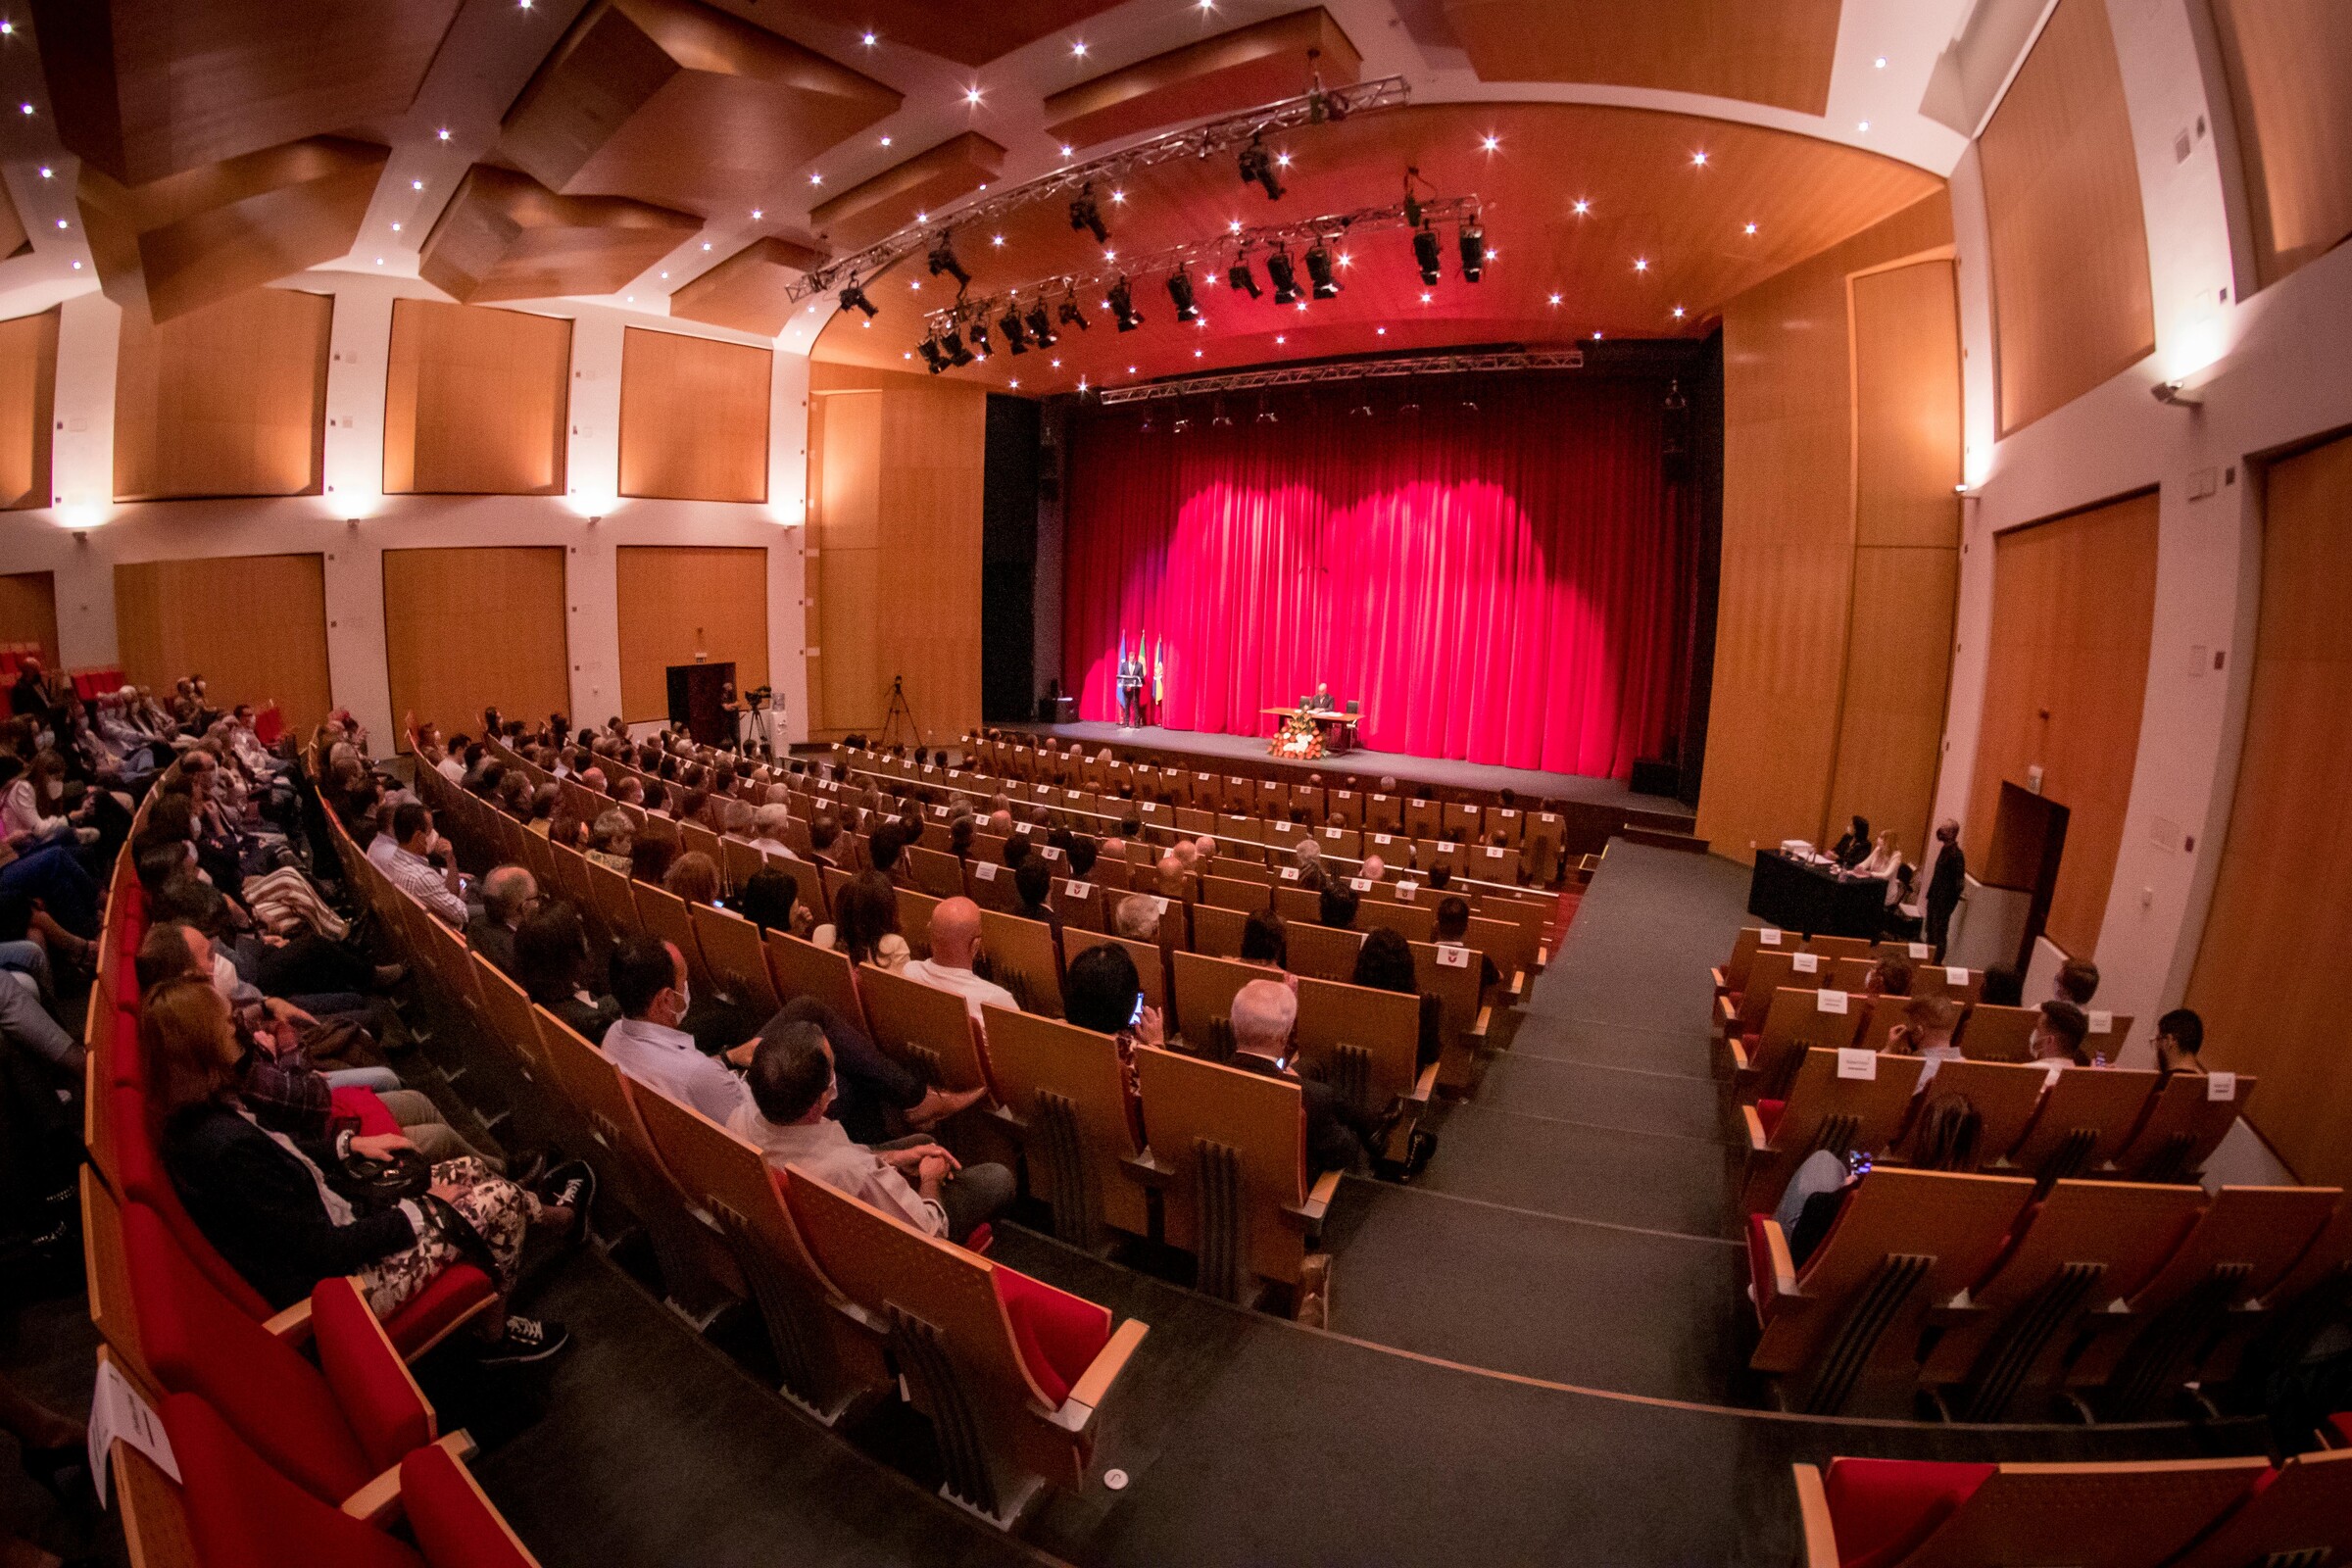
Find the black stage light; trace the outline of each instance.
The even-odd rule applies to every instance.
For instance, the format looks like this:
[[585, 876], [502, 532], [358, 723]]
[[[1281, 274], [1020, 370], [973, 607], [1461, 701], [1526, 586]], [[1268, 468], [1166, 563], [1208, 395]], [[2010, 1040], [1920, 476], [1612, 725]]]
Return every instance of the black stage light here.
[[1016, 356], [1026, 353], [1027, 345], [1022, 319], [1016, 304], [1008, 304], [998, 324], [1004, 334], [1008, 351]]
[[919, 344], [919, 350], [930, 372], [936, 374], [943, 372], [949, 367], [936, 341], [927, 338]]
[[1236, 292], [1245, 291], [1253, 299], [1261, 297], [1262, 292], [1245, 258], [1238, 257], [1228, 272], [1228, 283]]
[[970, 276], [954, 252], [950, 233], [943, 231], [928, 255], [927, 264], [931, 275], [936, 276], [944, 272], [954, 275], [960, 286], [969, 286]]
[[1294, 266], [1286, 250], [1279, 250], [1268, 257], [1266, 264], [1267, 274], [1274, 285], [1274, 301], [1279, 307], [1295, 303], [1298, 296]]
[[969, 323], [968, 334], [971, 347], [976, 358], [985, 360], [991, 357], [992, 351], [985, 320], [981, 318], [975, 318]]
[[1255, 422], [1259, 424], [1279, 423], [1279, 416], [1270, 406], [1267, 398], [1261, 394], [1258, 401]]
[[1422, 282], [1428, 285], [1436, 285], [1441, 279], [1442, 245], [1434, 230], [1424, 226], [1414, 232], [1412, 244]]
[[1318, 300], [1334, 298], [1342, 289], [1335, 275], [1331, 254], [1319, 239], [1305, 254], [1305, 260], [1312, 286], [1312, 297]]
[[1090, 182], [1084, 186], [1079, 196], [1069, 203], [1070, 226], [1075, 230], [1088, 230], [1099, 245], [1107, 243], [1109, 234], [1102, 219]]
[[1058, 310], [1058, 319], [1061, 324], [1075, 326], [1084, 331], [1090, 329], [1091, 323], [1077, 303], [1074, 292], [1065, 296]]
[[854, 309], [862, 311], [869, 319], [877, 314], [877, 309], [866, 296], [860, 284], [855, 278], [841, 290], [838, 297], [840, 309], [845, 313]]
[[951, 327], [940, 339], [941, 348], [953, 365], [960, 367], [973, 363], [974, 358], [964, 343], [959, 333], [955, 327]]
[[1058, 334], [1053, 331], [1051, 319], [1043, 296], [1032, 308], [1025, 318], [1031, 335], [1038, 347], [1042, 349], [1053, 347], [1058, 340]]
[[1166, 286], [1175, 308], [1176, 318], [1180, 322], [1193, 323], [1200, 318], [1196, 304], [1193, 285], [1188, 272], [1180, 269], [1167, 279]]
[[1107, 302], [1115, 317], [1117, 329], [1122, 333], [1133, 330], [1144, 323], [1144, 318], [1135, 309], [1128, 280], [1123, 274], [1111, 286], [1107, 292]]
[[1486, 257], [1483, 230], [1474, 220], [1462, 224], [1459, 234], [1459, 249], [1462, 273], [1467, 280], [1473, 282], [1480, 281]]
[[1274, 156], [1265, 149], [1259, 137], [1253, 135], [1251, 142], [1243, 149], [1238, 159], [1240, 178], [1245, 183], [1258, 183], [1265, 191], [1269, 200], [1279, 200], [1285, 192], [1278, 179]]

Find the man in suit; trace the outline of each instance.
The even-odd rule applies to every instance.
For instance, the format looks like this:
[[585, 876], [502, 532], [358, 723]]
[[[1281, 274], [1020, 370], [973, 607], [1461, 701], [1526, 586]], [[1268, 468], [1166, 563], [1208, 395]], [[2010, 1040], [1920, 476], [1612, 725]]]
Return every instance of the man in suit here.
[[1329, 692], [1328, 684], [1319, 682], [1312, 695], [1304, 706], [1311, 710], [1328, 712], [1334, 710], [1336, 706]]
[[1343, 1121], [1335, 1091], [1325, 1083], [1299, 1075], [1294, 1063], [1296, 1051], [1293, 1039], [1298, 1007], [1296, 993], [1280, 980], [1250, 982], [1236, 993], [1229, 1015], [1236, 1051], [1228, 1064], [1238, 1069], [1294, 1082], [1299, 1085], [1306, 1125], [1306, 1147], [1311, 1170], [1362, 1170], [1366, 1163], [1366, 1143], [1361, 1129]]
[[1145, 662], [1140, 650], [1123, 657], [1118, 665], [1117, 680], [1122, 725], [1129, 728], [1139, 727], [1143, 722], [1142, 708], [1147, 675]]
[[1949, 920], [1961, 898], [1965, 887], [1966, 859], [1958, 841], [1959, 825], [1956, 820], [1947, 818], [1938, 824], [1936, 831], [1937, 851], [1926, 897], [1924, 937], [1935, 949], [1939, 959], [1943, 955]]

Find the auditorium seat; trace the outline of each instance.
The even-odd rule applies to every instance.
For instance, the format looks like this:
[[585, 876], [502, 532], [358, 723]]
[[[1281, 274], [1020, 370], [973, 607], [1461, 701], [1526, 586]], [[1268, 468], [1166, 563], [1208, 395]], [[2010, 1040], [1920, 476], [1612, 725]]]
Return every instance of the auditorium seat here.
[[992, 1075], [1003, 1103], [1002, 1115], [1020, 1141], [1031, 1194], [1051, 1208], [1055, 1236], [1087, 1250], [1101, 1246], [1104, 1226], [1136, 1237], [1150, 1234], [1148, 1195], [1128, 1166], [1143, 1151], [1115, 1040], [1066, 1022], [983, 1004]]
[[[1784, 986], [1777, 991], [1757, 1032], [1728, 1039], [1738, 1092], [1742, 1101], [1763, 1096], [1786, 1099], [1787, 1086], [1807, 1051], [1817, 1048], [1836, 1051], [1854, 1047], [1867, 1011], [1852, 994], [1829, 989], [1813, 990]], [[1765, 965], [1757, 964], [1759, 978]]]
[[783, 1183], [786, 1200], [821, 1267], [849, 1298], [888, 1326], [889, 1343], [911, 1403], [932, 1420], [945, 1475], [943, 1493], [1004, 1528], [1012, 1525], [1047, 1487], [1074, 1488], [1086, 1478], [1098, 1433], [1097, 1416], [1148, 1330], [1132, 1317], [1115, 1328], [1109, 1310], [917, 1230], [794, 1169]]
[[1800, 1272], [1793, 1266], [1783, 1230], [1768, 1214], [1748, 1215], [1747, 1261], [1760, 1338], [1748, 1364], [1788, 1384], [1791, 1405], [1810, 1414], [1834, 1414], [1862, 1384], [1910, 1387], [1921, 1329], [1931, 1308], [1982, 1275], [1994, 1258], [2034, 1191], [2023, 1179], [1923, 1171], [1887, 1166], [1876, 1168], [1851, 1190], [1838, 1215]]
[[1795, 960], [1811, 956], [1773, 948], [1759, 950], [1750, 960], [1745, 983], [1738, 990], [1718, 997], [1715, 1019], [1716, 1033], [1727, 1042], [1761, 1033], [1768, 1012], [1778, 992], [1783, 988], [1815, 986], [1819, 964], [1800, 976]]
[[981, 940], [991, 977], [1016, 997], [1023, 1009], [1060, 1018], [1063, 1009], [1060, 963], [1053, 928], [1046, 923], [984, 907], [980, 918]]
[[2004, 1159], [2004, 1164], [2047, 1182], [2066, 1177], [2096, 1172], [2107, 1166], [2132, 1138], [2159, 1079], [2155, 1071], [2118, 1068], [2069, 1068], [2062, 1071], [2043, 1097], [2041, 1106], [2026, 1135]]
[[1386, 1147], [1369, 1151], [1375, 1159], [1403, 1160], [1411, 1136], [1426, 1113], [1439, 1072], [1438, 1064], [1416, 1065], [1423, 999], [1416, 996], [1303, 976], [1298, 981], [1295, 1042], [1303, 1069], [1330, 1086], [1342, 1102], [1376, 1122], [1397, 1112], [1388, 1131]]
[[1286, 922], [1285, 945], [1286, 967], [1292, 974], [1342, 982], [1352, 976], [1365, 934], [1361, 929], [1336, 929], [1301, 920]]
[[855, 968], [847, 955], [781, 931], [765, 931], [763, 944], [779, 1002], [788, 1003], [803, 996], [813, 997], [862, 1028], [865, 1018], [855, 979]]
[[[2141, 1123], [2128, 1147], [2114, 1159], [2118, 1168], [2133, 1180], [2163, 1182], [2188, 1179], [2201, 1169], [2243, 1109], [2260, 1081], [2252, 1075], [2236, 1075], [2221, 1080], [2197, 1073], [2177, 1073], [2166, 1079], [2150, 1102]], [[2227, 1088], [2227, 1098], [2214, 1099], [2214, 1091]]]
[[961, 994], [946, 991], [867, 963], [858, 967], [857, 976], [874, 1045], [910, 1067], [926, 1083], [952, 1093], [990, 1086], [977, 1035], [979, 1030]]
[[1192, 907], [1193, 940], [1192, 951], [1207, 956], [1235, 959], [1240, 957], [1249, 916], [1240, 910], [1201, 904]]
[[2203, 1459], [2128, 1464], [1993, 1464], [1838, 1457], [1825, 1473], [1810, 1464], [1794, 1465], [1805, 1568], [2022, 1568], [2025, 1564], [2065, 1563], [2084, 1568], [2160, 1568], [2249, 1497], [2271, 1468], [2262, 1458]]
[[772, 1015], [781, 1004], [769, 973], [759, 926], [729, 910], [698, 904], [689, 907], [693, 932], [715, 990], [739, 999], [758, 1011], [762, 1019]]
[[1056, 875], [1049, 895], [1049, 906], [1060, 916], [1065, 926], [1099, 933], [1106, 927], [1103, 893], [1099, 883], [1075, 881]]
[[1439, 998], [1441, 1041], [1446, 1050], [1467, 1057], [1484, 1048], [1491, 1030], [1492, 1008], [1484, 1002], [1483, 974], [1476, 951], [1464, 945], [1414, 941], [1410, 945], [1415, 966], [1416, 983], [1422, 992]]
[[1169, 1033], [1181, 1032], [1188, 1051], [1214, 1059], [1221, 1059], [1230, 1053], [1230, 1043], [1220, 1032], [1228, 1030], [1233, 999], [1245, 985], [1270, 978], [1270, 971], [1258, 965], [1181, 951], [1171, 956], [1172, 984], [1175, 1004], [1175, 1022]]
[[1918, 1058], [1872, 1054], [1867, 1077], [1846, 1077], [1836, 1049], [1809, 1048], [1798, 1064], [1785, 1099], [1767, 1099], [1740, 1107], [1748, 1145], [1740, 1201], [1741, 1213], [1768, 1211], [1776, 1205], [1797, 1166], [1814, 1152], [1882, 1153], [1893, 1140], [1912, 1107], [1912, 1095], [1924, 1063]]
[[1966, 1056], [1975, 1061], [2023, 1062], [2031, 1058], [2030, 1037], [2039, 1018], [2038, 1008], [2015, 1007], [1980, 1003], [1970, 1008], [1955, 1040]]
[[1927, 1125], [1926, 1111], [1946, 1099], [1964, 1100], [1977, 1115], [1977, 1133], [1966, 1168], [1991, 1167], [2024, 1138], [2038, 1109], [2046, 1078], [2043, 1067], [2032, 1064], [1962, 1059], [1944, 1061], [1922, 1098], [1921, 1112], [1894, 1150], [1895, 1157], [1916, 1163], [1923, 1155], [1918, 1142]]

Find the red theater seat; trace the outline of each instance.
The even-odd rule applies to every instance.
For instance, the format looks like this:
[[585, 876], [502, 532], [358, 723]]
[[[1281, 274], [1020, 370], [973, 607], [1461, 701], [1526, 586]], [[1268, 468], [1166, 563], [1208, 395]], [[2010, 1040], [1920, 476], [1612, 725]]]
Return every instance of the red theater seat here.
[[411, 1529], [431, 1568], [537, 1568], [537, 1560], [524, 1548], [465, 1465], [441, 1446], [427, 1446], [413, 1453], [401, 1463], [401, 1493]]
[[1839, 1457], [1831, 1462], [1823, 1481], [1834, 1522], [1839, 1568], [1879, 1568], [1901, 1561], [1997, 1471], [1992, 1463], [1958, 1463]]
[[993, 1269], [992, 1279], [1025, 1365], [1042, 1392], [1057, 1406], [1110, 1340], [1111, 1315], [1108, 1309], [1008, 1268]]

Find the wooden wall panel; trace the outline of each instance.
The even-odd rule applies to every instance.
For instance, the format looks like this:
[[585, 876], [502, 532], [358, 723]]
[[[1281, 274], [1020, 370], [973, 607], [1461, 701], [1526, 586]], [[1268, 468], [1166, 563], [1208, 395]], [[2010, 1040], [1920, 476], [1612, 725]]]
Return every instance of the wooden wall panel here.
[[0, 322], [0, 511], [39, 508], [52, 505], [51, 457], [59, 309]]
[[615, 552], [622, 717], [631, 722], [662, 720], [667, 713], [666, 671], [670, 664], [734, 661], [739, 693], [769, 684], [767, 614], [767, 552], [764, 548], [623, 547]]
[[816, 605], [811, 621], [811, 733], [876, 732], [883, 718], [891, 679], [903, 675], [909, 705], [925, 739], [948, 739], [980, 721], [980, 564], [986, 395], [982, 388], [820, 364], [813, 368], [810, 493], [818, 503], [811, 522]]
[[624, 330], [619, 437], [619, 494], [634, 497], [760, 503], [767, 499], [769, 418], [773, 359], [771, 350], [668, 332], [630, 328]]
[[324, 409], [333, 296], [287, 289], [258, 288], [154, 325], [136, 312], [122, 312], [117, 368], [114, 483], [117, 501], [202, 497], [316, 494], [321, 491]]
[[1723, 543], [1709, 752], [1696, 827], [1718, 853], [1744, 861], [1752, 845], [1821, 836], [1829, 807], [1839, 740], [1856, 545], [1854, 365], [1850, 342], [1848, 275], [1951, 244], [1949, 200], [1940, 192], [1733, 299], [1725, 309], [1725, 478]]
[[2042, 794], [2071, 809], [2068, 836], [2047, 927], [2049, 939], [2073, 956], [2095, 957], [2129, 805], [2146, 687], [2157, 560], [2158, 497], [2151, 493], [1999, 534], [1995, 542], [1994, 601], [1984, 704], [1963, 843], [1974, 864], [1984, 863], [2001, 781], [2026, 782], [2031, 765], [2044, 768]]
[[476, 730], [485, 705], [517, 716], [569, 712], [565, 558], [563, 547], [389, 549], [382, 556], [387, 662], [393, 713], [438, 722], [446, 732]]
[[2061, 0], [1980, 139], [1995, 305], [1999, 428], [2004, 436], [2071, 401], [2145, 357], [2155, 348], [2152, 291], [2135, 153], [2105, 0]]
[[562, 494], [564, 488], [571, 320], [489, 308], [401, 298], [394, 303], [387, 375], [383, 486], [386, 493], [451, 493]]
[[2352, 836], [2342, 830], [2344, 780], [2352, 771], [2352, 623], [2342, 612], [2352, 589], [2352, 553], [2342, 548], [2342, 518], [2352, 508], [2352, 437], [2276, 464], [2269, 471], [2260, 615], [2244, 746], [2219, 876], [2186, 999], [2206, 1019], [2208, 1063], [2266, 1079], [2248, 1113], [2306, 1183], [2352, 1183], [2352, 1055], [2343, 1046], [2341, 977], [2352, 964], [2352, 902], [2333, 895], [2352, 874]]
[[1849, 283], [1853, 368], [1855, 550], [1845, 681], [1826, 831], [1856, 811], [1896, 835], [1915, 863], [1925, 849], [1939, 761], [1957, 590], [1961, 517], [1956, 486], [1962, 475], [1960, 351], [1952, 263], [1939, 259], [1856, 275]]
[[1441, 0], [1446, 19], [1482, 80], [1611, 83], [1741, 99], [1819, 116], [1827, 107], [1840, 21], [1841, 0], [1650, 0], [1639, 5], [1571, 4], [1560, 0]]
[[61, 667], [57, 623], [54, 573], [46, 571], [0, 574], [0, 646], [37, 644], [45, 666], [54, 672]]
[[2265, 287], [2352, 235], [2352, 10], [2337, 0], [2212, 0], [2212, 11], [2228, 74], [2254, 234], [2258, 276]]
[[119, 660], [129, 681], [165, 692], [180, 677], [201, 672], [216, 705], [277, 703], [289, 726], [300, 732], [319, 722], [333, 706], [327, 647], [322, 557], [316, 553], [119, 564], [113, 568]]

